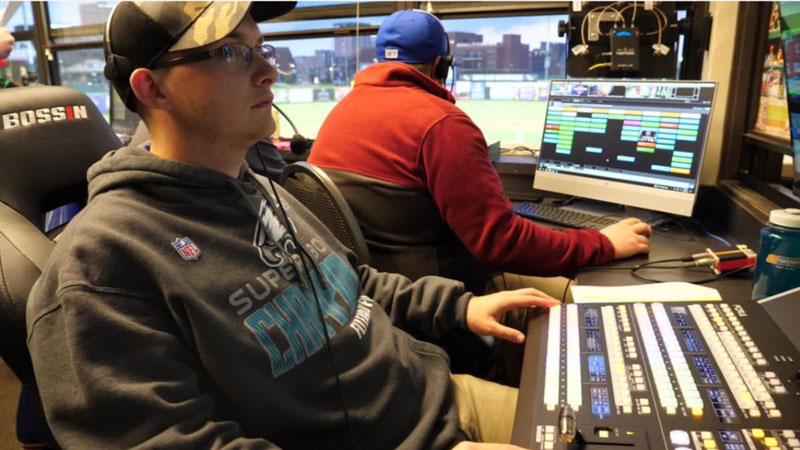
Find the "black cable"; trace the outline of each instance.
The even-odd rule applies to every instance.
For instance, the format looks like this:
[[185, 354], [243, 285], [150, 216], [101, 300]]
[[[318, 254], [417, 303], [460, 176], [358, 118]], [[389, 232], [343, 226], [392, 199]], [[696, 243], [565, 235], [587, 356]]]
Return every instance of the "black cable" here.
[[[308, 277], [310, 287], [315, 300], [318, 317], [321, 323], [322, 333], [324, 337], [331, 366], [335, 376], [336, 384], [343, 410], [345, 423], [352, 446], [354, 450], [359, 449], [352, 426], [349, 418], [349, 414], [337, 366], [330, 342], [330, 338], [327, 331], [327, 324], [324, 318], [319, 297], [311, 275], [312, 273], [304, 257], [312, 258], [306, 252], [303, 245], [297, 237], [292, 226], [289, 222], [288, 216], [283, 206], [274, 183], [271, 178], [267, 177], [268, 181], [278, 203], [278, 209], [280, 210], [285, 222], [285, 226], [297, 246], [299, 256], [304, 269]], [[267, 169], [260, 152], [256, 152], [262, 165], [262, 171]], [[319, 277], [321, 278], [325, 276], [320, 272]]]
[[567, 293], [570, 285], [573, 280], [573, 278], [568, 278], [568, 280], [563, 293], [561, 297], [561, 303], [565, 303]]
[[[743, 267], [712, 277], [698, 280], [686, 281], [693, 284], [703, 284], [721, 279], [743, 271], [750, 268], [748, 267]], [[637, 279], [642, 281], [654, 283], [659, 283], [664, 282], [675, 281], [677, 280], [670, 280], [666, 281], [649, 278], [638, 274], [634, 271], [632, 271], [632, 276]]]

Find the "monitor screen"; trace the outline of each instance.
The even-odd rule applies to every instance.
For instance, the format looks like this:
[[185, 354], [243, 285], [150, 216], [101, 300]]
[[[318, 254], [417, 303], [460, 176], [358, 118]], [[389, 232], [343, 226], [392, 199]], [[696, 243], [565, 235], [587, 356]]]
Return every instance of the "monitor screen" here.
[[698, 184], [716, 83], [704, 81], [583, 80], [571, 79], [551, 82], [539, 163], [534, 179], [534, 189], [549, 191], [687, 216], [691, 215]]

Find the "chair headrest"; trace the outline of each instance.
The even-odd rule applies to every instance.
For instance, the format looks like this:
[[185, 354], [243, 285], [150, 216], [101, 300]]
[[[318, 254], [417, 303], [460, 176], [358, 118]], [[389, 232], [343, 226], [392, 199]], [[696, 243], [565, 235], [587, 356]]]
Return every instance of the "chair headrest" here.
[[15, 209], [33, 223], [41, 227], [41, 214], [64, 204], [85, 199], [87, 186], [86, 175], [87, 169], [107, 152], [123, 146], [91, 100], [83, 92], [59, 86], [37, 86], [0, 90], [0, 181], [0, 201]]

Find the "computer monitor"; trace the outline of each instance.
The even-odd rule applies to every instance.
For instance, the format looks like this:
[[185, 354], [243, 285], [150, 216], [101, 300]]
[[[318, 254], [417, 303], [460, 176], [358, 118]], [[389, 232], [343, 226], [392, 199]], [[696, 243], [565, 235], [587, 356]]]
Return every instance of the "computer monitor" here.
[[686, 216], [692, 213], [707, 136], [716, 83], [707, 81], [639, 80], [590, 80], [571, 79], [551, 81], [539, 162], [534, 179], [534, 189], [555, 192]]

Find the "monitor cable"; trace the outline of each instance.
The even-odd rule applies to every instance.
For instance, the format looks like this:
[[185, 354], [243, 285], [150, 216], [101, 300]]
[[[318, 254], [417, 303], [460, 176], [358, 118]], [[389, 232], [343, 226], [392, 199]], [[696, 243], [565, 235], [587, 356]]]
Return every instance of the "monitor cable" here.
[[[620, 267], [614, 267], [592, 266], [578, 269], [569, 277], [561, 298], [561, 302], [565, 303], [567, 294], [570, 286], [576, 278], [578, 274], [587, 272], [598, 271], [629, 271], [632, 277], [638, 280], [650, 283], [674, 282], [679, 280], [662, 280], [641, 275], [639, 272], [643, 270], [661, 269], [666, 270], [689, 269], [699, 266], [692, 262], [696, 260], [691, 256], [689, 257], [666, 259], [650, 261], [632, 266]], [[703, 284], [719, 280], [741, 272], [751, 267], [742, 267], [737, 269], [728, 271], [712, 277], [708, 277], [696, 280], [689, 280], [684, 282], [695, 284]], [[680, 263], [678, 264], [668, 264], [670, 263]]]

